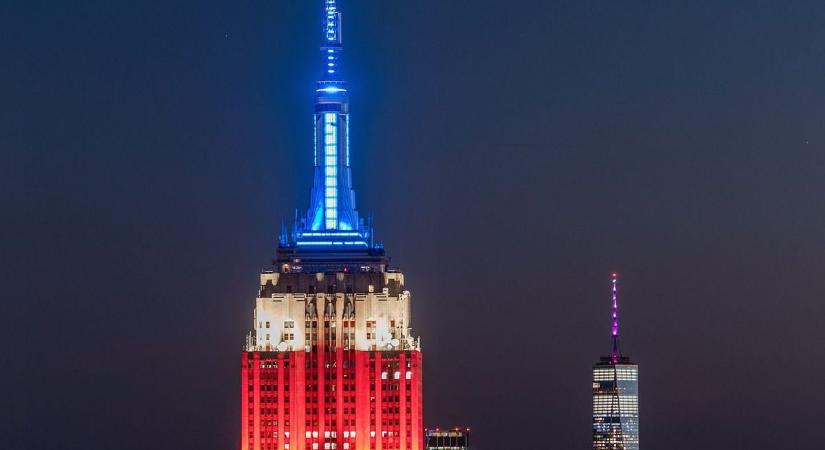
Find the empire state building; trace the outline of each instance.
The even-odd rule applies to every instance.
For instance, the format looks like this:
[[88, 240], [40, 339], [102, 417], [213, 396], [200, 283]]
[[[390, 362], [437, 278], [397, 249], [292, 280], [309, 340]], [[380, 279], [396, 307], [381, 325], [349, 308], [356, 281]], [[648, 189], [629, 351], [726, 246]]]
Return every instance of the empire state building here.
[[411, 333], [411, 296], [405, 285], [404, 273], [392, 268], [382, 246], [374, 242], [372, 224], [364, 221], [357, 211], [350, 162], [348, 91], [340, 73], [342, 50], [342, 18], [336, 0], [324, 0], [322, 28], [322, 76], [315, 88], [313, 182], [308, 210], [297, 216], [291, 227], [281, 232], [273, 267], [262, 272], [251, 325], [241, 356], [241, 450], [423, 450], [422, 393], [422, 355], [418, 338]]

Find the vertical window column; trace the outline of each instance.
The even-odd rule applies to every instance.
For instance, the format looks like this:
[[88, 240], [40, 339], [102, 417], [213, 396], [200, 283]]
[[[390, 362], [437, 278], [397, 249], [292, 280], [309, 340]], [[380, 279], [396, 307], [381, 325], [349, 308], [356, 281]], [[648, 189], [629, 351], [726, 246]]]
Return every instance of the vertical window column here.
[[336, 229], [338, 218], [337, 186], [338, 182], [338, 132], [337, 113], [328, 112], [324, 114], [324, 139], [325, 161], [324, 169], [325, 175], [325, 206], [324, 210], [325, 224], [325, 229]]

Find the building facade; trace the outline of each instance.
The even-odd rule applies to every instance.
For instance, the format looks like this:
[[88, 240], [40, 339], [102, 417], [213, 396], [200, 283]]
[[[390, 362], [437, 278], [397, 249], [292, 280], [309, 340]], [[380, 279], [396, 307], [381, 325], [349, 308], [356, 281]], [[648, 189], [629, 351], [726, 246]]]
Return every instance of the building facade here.
[[593, 450], [639, 450], [638, 366], [628, 358], [622, 355], [619, 348], [618, 333], [619, 329], [618, 324], [617, 276], [613, 273], [612, 282], [612, 349], [610, 355], [602, 358], [592, 368], [592, 388], [593, 414], [592, 418]]
[[262, 272], [253, 315], [253, 323], [241, 355], [241, 450], [423, 450], [422, 357], [419, 339], [411, 333], [411, 294], [405, 287], [404, 273], [392, 268], [382, 246], [375, 243], [372, 225], [361, 217], [356, 209], [350, 163], [348, 90], [340, 72], [342, 47], [341, 16], [336, 0], [323, 0], [322, 77], [315, 90], [313, 181], [308, 210], [296, 218], [289, 230], [283, 228], [272, 268]]
[[426, 450], [469, 450], [470, 446], [470, 428], [454, 428], [449, 430], [433, 429], [428, 429], [425, 434], [426, 446]]

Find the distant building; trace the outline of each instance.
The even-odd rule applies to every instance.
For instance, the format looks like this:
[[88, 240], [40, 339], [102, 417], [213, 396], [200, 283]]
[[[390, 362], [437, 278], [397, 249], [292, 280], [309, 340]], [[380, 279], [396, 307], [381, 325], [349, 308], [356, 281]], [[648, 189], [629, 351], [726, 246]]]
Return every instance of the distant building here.
[[639, 450], [638, 369], [638, 365], [634, 364], [629, 358], [622, 355], [619, 349], [618, 334], [617, 276], [613, 273], [612, 282], [612, 339], [613, 344], [610, 356], [602, 357], [593, 367], [592, 395], [593, 403], [593, 450]]
[[425, 441], [427, 450], [468, 450], [470, 447], [470, 428], [454, 428], [447, 430], [442, 430], [438, 429], [432, 430], [426, 430]]

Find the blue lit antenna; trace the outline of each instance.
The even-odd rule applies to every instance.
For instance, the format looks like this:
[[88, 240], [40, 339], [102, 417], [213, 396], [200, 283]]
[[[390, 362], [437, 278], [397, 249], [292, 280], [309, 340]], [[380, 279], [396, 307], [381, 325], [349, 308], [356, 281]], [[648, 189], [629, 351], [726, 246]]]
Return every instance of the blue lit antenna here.
[[293, 243], [299, 247], [319, 249], [352, 247], [373, 248], [370, 229], [360, 217], [356, 209], [350, 164], [349, 125], [349, 103], [346, 85], [341, 74], [341, 56], [343, 51], [342, 30], [342, 16], [336, 0], [323, 0], [322, 46], [323, 70], [315, 91], [315, 107], [314, 124], [315, 134], [314, 157], [314, 178], [309, 207], [306, 214], [296, 226]]
[[336, 0], [325, 0], [324, 41], [324, 45], [322, 49], [326, 58], [325, 80], [334, 80], [338, 78], [336, 75], [339, 69], [339, 60], [342, 47], [342, 27], [341, 14], [337, 7]]

